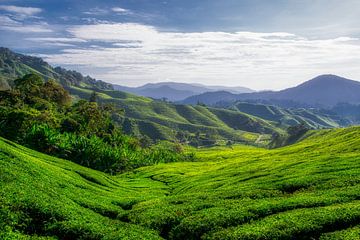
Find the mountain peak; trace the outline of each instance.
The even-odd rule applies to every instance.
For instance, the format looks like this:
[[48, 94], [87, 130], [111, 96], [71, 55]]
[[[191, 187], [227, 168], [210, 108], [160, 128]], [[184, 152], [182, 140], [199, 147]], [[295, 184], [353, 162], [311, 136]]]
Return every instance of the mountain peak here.
[[[331, 74], [323, 74], [325, 75], [320, 75], [316, 77], [297, 86], [296, 88], [329, 88], [340, 89], [339, 87], [358, 85], [360, 86], [360, 82], [352, 80], [346, 78]], [[322, 89], [317, 89], [320, 90]]]
[[328, 82], [326, 83], [333, 82], [344, 82], [348, 81], [360, 83], [357, 81], [356, 81], [342, 77], [336, 75], [330, 74], [322, 74], [324, 75], [320, 75], [308, 81], [309, 82], [313, 81], [324, 82]]
[[212, 96], [206, 95], [198, 95], [184, 100], [184, 102], [189, 103], [189, 102], [194, 103], [200, 101], [207, 104], [213, 104], [220, 101], [232, 101], [236, 100], [251, 101], [256, 101], [263, 100], [278, 103], [279, 101], [287, 105], [301, 105], [317, 107], [331, 107], [343, 102], [354, 104], [360, 104], [360, 82], [352, 80], [331, 74], [325, 74], [316, 77], [297, 86], [279, 91], [271, 91], [259, 92], [235, 95], [228, 93], [226, 95], [222, 92], [213, 93]]

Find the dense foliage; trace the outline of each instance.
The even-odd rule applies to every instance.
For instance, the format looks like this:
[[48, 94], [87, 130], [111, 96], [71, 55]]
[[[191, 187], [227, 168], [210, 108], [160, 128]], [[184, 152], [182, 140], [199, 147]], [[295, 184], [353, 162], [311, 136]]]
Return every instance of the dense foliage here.
[[269, 148], [275, 148], [292, 144], [296, 143], [298, 141], [305, 136], [308, 131], [310, 131], [310, 128], [305, 124], [307, 123], [300, 123], [300, 124], [288, 127], [287, 130], [286, 134], [273, 134], [272, 139], [272, 140], [269, 145]]
[[15, 86], [12, 90], [0, 92], [0, 135], [24, 145], [48, 154], [71, 160], [84, 166], [111, 173], [127, 170], [136, 167], [162, 162], [190, 160], [194, 157], [190, 154], [185, 155], [180, 145], [161, 142], [156, 145], [144, 144], [144, 138], [137, 138], [123, 134], [120, 129], [112, 119], [123, 113], [111, 104], [97, 104], [95, 92], [89, 101], [81, 100], [73, 104], [69, 93], [60, 85], [53, 80], [45, 82], [39, 75], [29, 74], [14, 81]]

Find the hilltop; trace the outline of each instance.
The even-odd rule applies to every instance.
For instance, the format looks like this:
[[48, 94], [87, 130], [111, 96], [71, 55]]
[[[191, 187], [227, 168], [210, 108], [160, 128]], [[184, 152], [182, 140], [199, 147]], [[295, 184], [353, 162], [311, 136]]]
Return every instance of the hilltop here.
[[104, 89], [113, 89], [112, 85], [95, 79], [88, 76], [84, 76], [79, 72], [67, 70], [63, 68], [59, 67], [53, 67], [42, 59], [42, 58], [15, 53], [9, 49], [0, 46], [0, 90], [9, 88], [13, 84], [13, 80], [22, 77], [27, 74], [31, 73], [35, 73], [40, 75], [46, 79], [54, 79], [60, 83], [64, 86], [94, 87]]

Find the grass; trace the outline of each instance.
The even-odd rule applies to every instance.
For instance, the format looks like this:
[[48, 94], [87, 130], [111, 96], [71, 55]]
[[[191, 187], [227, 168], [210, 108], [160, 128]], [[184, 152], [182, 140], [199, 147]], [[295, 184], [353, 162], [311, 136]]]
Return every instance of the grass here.
[[248, 146], [236, 145], [231, 148], [223, 147], [197, 149], [198, 162], [167, 163], [137, 169], [133, 172], [115, 176], [111, 176], [79, 166], [73, 163], [38, 153], [1, 139], [0, 144], [0, 235], [0, 239], [25, 237], [59, 239], [71, 238], [94, 239], [291, 239], [359, 239], [360, 225], [360, 127], [353, 128], [312, 131], [299, 143], [282, 148], [270, 150]]
[[305, 109], [301, 108], [297, 109], [285, 109], [275, 106], [259, 104], [240, 102], [236, 102], [231, 108], [263, 119], [280, 123], [283, 125], [290, 125], [290, 126], [302, 123], [306, 123], [309, 127], [314, 128], [328, 128], [339, 127], [341, 120], [337, 116], [333, 115], [313, 109]]
[[[0, 180], [1, 186], [0, 195], [1, 209], [0, 216], [2, 225], [0, 239], [12, 238], [16, 239], [26, 236], [47, 237], [57, 239], [74, 239], [78, 238], [89, 239], [97, 239], [101, 238], [114, 239], [124, 238], [133, 239], [145, 238], [154, 239], [159, 238], [155, 232], [126, 222], [126, 210], [134, 202], [156, 197], [162, 196], [164, 191], [161, 184], [145, 179], [138, 180], [129, 178], [113, 178], [102, 173], [81, 167], [68, 161], [58, 159], [27, 149], [6, 141], [2, 139], [0, 156], [1, 168]], [[152, 185], [151, 192], [143, 186]]]
[[[285, 110], [280, 108], [256, 104], [237, 103], [232, 107], [232, 111], [223, 109], [218, 109], [201, 106], [194, 106], [178, 105], [118, 91], [111, 90], [111, 85], [83, 76], [79, 73], [63, 69], [53, 68], [41, 59], [17, 54], [5, 48], [0, 48], [0, 89], [7, 89], [15, 79], [29, 73], [38, 73], [46, 79], [54, 78], [69, 90], [75, 99], [89, 99], [94, 88], [98, 93], [98, 98], [100, 102], [114, 103], [125, 110], [125, 118], [132, 121], [135, 126], [131, 134], [138, 135], [147, 135], [155, 140], [186, 141], [199, 144], [199, 139], [193, 141], [188, 139], [198, 133], [211, 135], [211, 139], [215, 140], [215, 145], [229, 141], [261, 146], [269, 145], [271, 136], [284, 135], [284, 130], [290, 125], [296, 125], [305, 121], [310, 128], [321, 128], [338, 127], [341, 121], [338, 117], [311, 110]], [[185, 140], [176, 138], [177, 133], [183, 133], [187, 136]], [[118, 123], [123, 124], [122, 117]], [[209, 141], [212, 145], [214, 141]]]
[[[283, 133], [284, 130], [276, 126], [275, 122], [261, 119], [238, 111], [234, 111], [223, 109], [219, 109], [202, 106], [179, 105], [161, 101], [153, 100], [149, 98], [136, 96], [131, 94], [117, 91], [105, 90], [97, 90], [99, 101], [109, 103], [113, 103], [125, 110], [125, 117], [134, 122], [136, 128], [133, 133], [137, 132], [142, 134], [147, 135], [153, 139], [169, 140], [173, 141], [177, 132], [185, 132], [190, 135], [194, 135], [198, 132], [205, 134], [206, 133], [216, 136], [219, 144], [223, 140], [233, 140], [231, 141], [258, 145], [265, 145], [268, 143], [272, 133]], [[73, 86], [68, 90], [74, 95], [84, 99], [89, 99], [92, 90]], [[255, 142], [262, 134], [264, 141], [260, 142]]]

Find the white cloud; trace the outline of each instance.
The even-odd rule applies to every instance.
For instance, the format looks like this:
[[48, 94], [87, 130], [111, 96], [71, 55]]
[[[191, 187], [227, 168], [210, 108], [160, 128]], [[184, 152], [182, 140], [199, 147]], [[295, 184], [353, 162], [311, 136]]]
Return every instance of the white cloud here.
[[120, 14], [126, 14], [124, 15], [128, 14], [131, 14], [132, 12], [130, 10], [119, 7], [115, 7], [111, 9], [113, 12]]
[[110, 12], [106, 9], [101, 8], [97, 7], [93, 8], [92, 8], [87, 11], [83, 12], [84, 14], [91, 15], [105, 15], [109, 13]]
[[[11, 5], [0, 5], [0, 10], [7, 12], [8, 13], [0, 15], [0, 30], [2, 30], [23, 33], [48, 33], [52, 31], [46, 22], [39, 21], [40, 17], [34, 15], [41, 13], [43, 9], [31, 7], [23, 7]], [[31, 23], [24, 22], [24, 20], [29, 18], [33, 20], [36, 19], [36, 21]]]
[[[108, 24], [104, 24], [84, 25], [72, 27], [67, 31], [75, 36], [82, 39], [91, 40], [108, 41], [112, 42], [128, 40], [138, 40], [140, 37], [142, 41], [145, 36], [152, 37], [158, 36], [157, 30], [153, 27], [132, 23], [117, 23], [113, 24], [109, 23]], [[142, 33], [144, 35], [141, 37]]]
[[0, 26], [0, 29], [3, 30], [18, 32], [25, 33], [47, 33], [52, 32], [52, 30], [40, 25], [27, 25], [23, 26]]
[[26, 40], [34, 41], [35, 42], [40, 42], [57, 43], [55, 42], [62, 43], [82, 43], [86, 42], [86, 40], [77, 38], [73, 38], [55, 37], [33, 37], [31, 38], [26, 38]]
[[30, 15], [35, 15], [43, 11], [41, 10], [43, 9], [31, 7], [22, 7], [11, 5], [0, 5], [0, 10], [3, 10], [9, 12], [18, 14], [32, 16]]
[[120, 7], [106, 8], [94, 7], [96, 8], [92, 8], [82, 13], [89, 15], [106, 15], [112, 13], [114, 13], [122, 15], [128, 15], [133, 14], [132, 11]]
[[360, 79], [360, 42], [358, 38], [343, 37], [328, 39], [309, 39], [289, 33], [283, 32], [266, 33], [250, 32], [164, 32], [155, 27], [132, 23], [111, 23], [107, 24], [99, 24], [75, 26], [67, 30], [76, 39], [98, 42], [103, 42], [105, 47], [112, 43], [110, 47], [84, 48], [65, 49], [61, 54], [45, 55], [46, 59], [55, 64], [63, 64], [76, 66], [79, 70], [83, 69], [90, 70], [89, 74], [93, 74], [98, 78], [120, 84], [138, 85], [147, 82], [155, 82], [167, 79], [174, 81], [189, 82], [201, 82], [206, 84], [241, 85], [259, 89], [277, 89], [292, 86], [319, 74], [332, 73]]
[[0, 30], [4, 30], [9, 31], [24, 33], [47, 33], [52, 32], [47, 23], [43, 22], [39, 22], [31, 24], [25, 24], [21, 22], [15, 20], [8, 16], [4, 15], [0, 15]]

